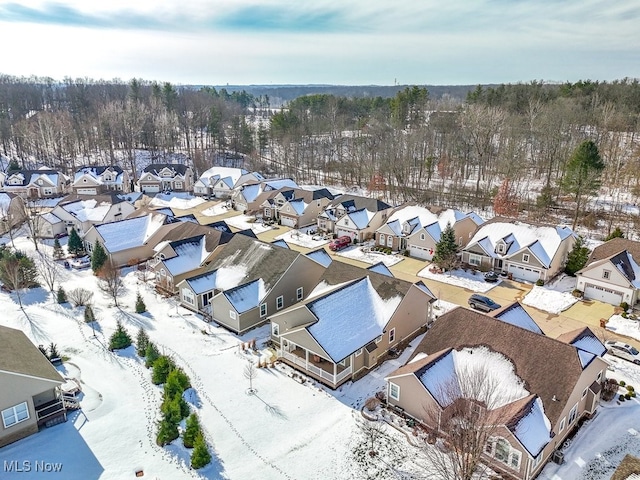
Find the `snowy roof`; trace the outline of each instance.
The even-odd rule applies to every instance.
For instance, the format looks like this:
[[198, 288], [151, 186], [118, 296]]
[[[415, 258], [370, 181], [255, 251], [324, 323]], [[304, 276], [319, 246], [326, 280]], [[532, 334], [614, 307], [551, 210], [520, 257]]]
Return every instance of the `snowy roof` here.
[[640, 288], [640, 267], [633, 258], [632, 254], [625, 250], [614, 256], [610, 260], [611, 262], [619, 271], [631, 284], [635, 288]]
[[474, 212], [468, 212], [467, 215], [470, 218], [478, 225], [480, 225], [484, 223], [485, 222], [484, 219], [483, 219]]
[[497, 221], [483, 224], [478, 230], [470, 241], [467, 248], [474, 244], [479, 243], [490, 256], [500, 256], [495, 253], [496, 245], [502, 239], [507, 245], [507, 252], [503, 256], [511, 256], [523, 248], [527, 247], [531, 248], [533, 254], [543, 263], [547, 266], [555, 255], [562, 241], [574, 233], [567, 227], [536, 226], [522, 223], [517, 221], [513, 222], [503, 222]]
[[258, 306], [261, 300], [265, 297], [266, 293], [265, 285], [262, 279], [257, 279], [257, 280], [224, 291], [225, 296], [233, 306], [238, 313], [242, 313]]
[[249, 173], [247, 170], [239, 168], [223, 167], [215, 166], [203, 172], [199, 179], [201, 181], [206, 185], [212, 185], [219, 179], [223, 179], [228, 178], [231, 182], [230, 188], [232, 188], [242, 175]]
[[432, 292], [423, 282], [424, 281], [420, 281], [414, 284], [414, 285], [425, 293], [432, 297], [435, 301], [436, 297]]
[[324, 248], [320, 248], [320, 249], [313, 251], [307, 253], [306, 256], [311, 259], [315, 261], [325, 267], [327, 267], [331, 264], [333, 260], [329, 254], [328, 254]]
[[274, 179], [264, 180], [264, 191], [269, 189], [274, 190], [278, 190], [282, 188], [297, 188], [297, 183], [293, 179], [289, 178], [284, 178], [280, 179]]
[[278, 239], [280, 240], [274, 240], [274, 241], [270, 243], [272, 244], [280, 247], [289, 249], [290, 248], [286, 241], [282, 239]]
[[104, 241], [104, 247], [109, 253], [113, 253], [124, 250], [137, 247], [146, 243], [152, 235], [156, 233], [162, 226], [167, 218], [165, 215], [151, 213], [146, 216], [131, 218], [116, 222], [106, 223], [95, 227]]
[[361, 209], [346, 214], [353, 222], [358, 229], [363, 229], [367, 227], [370, 221], [374, 216], [376, 212], [371, 212], [366, 209]]
[[394, 212], [389, 218], [388, 223], [399, 221], [401, 225], [408, 221], [415, 219], [418, 220], [417, 224], [424, 226], [428, 225], [434, 222], [438, 221], [438, 216], [425, 207], [414, 205], [410, 205], [401, 207]]
[[81, 222], [89, 221], [92, 222], [99, 222], [103, 220], [108, 213], [112, 206], [112, 203], [102, 202], [100, 204], [94, 199], [87, 199], [63, 205], [60, 207], [75, 217]]
[[551, 440], [551, 424], [545, 413], [543, 404], [540, 398], [536, 396], [534, 401], [530, 402], [528, 406], [528, 410], [519, 420], [515, 425], [510, 428], [513, 434], [533, 457], [536, 457]]
[[606, 352], [606, 348], [594, 334], [587, 335], [583, 335], [583, 336], [570, 343], [577, 348], [591, 353], [597, 356], [603, 356]]
[[[398, 208], [390, 217], [387, 226], [393, 230], [397, 235], [401, 235], [401, 230], [403, 225], [408, 222], [413, 227], [409, 233], [414, 233], [417, 229], [430, 227], [429, 234], [437, 240], [439, 240], [441, 231], [449, 224], [453, 226], [458, 222], [470, 216], [477, 225], [483, 222], [477, 215], [471, 216], [471, 214], [462, 212], [454, 209], [447, 209], [441, 210], [435, 213], [428, 208], [416, 205], [408, 205]], [[398, 226], [395, 222], [399, 222]]]
[[294, 199], [289, 202], [289, 204], [294, 210], [298, 215], [302, 215], [308, 205], [308, 204], [303, 201], [303, 199]]
[[398, 296], [385, 301], [380, 296], [371, 283], [368, 276], [327, 294], [307, 304], [307, 307], [319, 321], [306, 328], [323, 349], [329, 354], [334, 362], [338, 362], [383, 334], [384, 329], [401, 301], [402, 297]]
[[385, 210], [391, 208], [391, 206], [383, 201], [375, 198], [348, 194], [344, 194], [336, 196], [327, 208], [332, 209], [340, 207], [345, 208], [347, 211], [365, 208], [370, 211], [374, 211], [375, 212]]
[[40, 217], [44, 220], [50, 224], [56, 224], [62, 222], [62, 220], [54, 214], [50, 213], [41, 214]]
[[174, 276], [193, 270], [201, 266], [210, 253], [206, 248], [206, 244], [205, 235], [198, 237], [186, 242], [174, 242], [173, 248], [177, 256], [164, 260], [164, 264], [169, 272]]
[[251, 185], [246, 185], [242, 187], [242, 193], [245, 199], [249, 202], [251, 202], [255, 200], [261, 192], [260, 184], [249, 184]]
[[528, 330], [538, 334], [544, 335], [544, 333], [533, 319], [520, 304], [516, 302], [510, 306], [496, 314], [494, 318], [505, 322]]
[[82, 166], [74, 173], [74, 183], [81, 179], [85, 175], [93, 178], [97, 183], [101, 184], [103, 183], [102, 176], [107, 170], [116, 175], [114, 179], [109, 182], [111, 184], [122, 184], [123, 180], [123, 171], [121, 167], [117, 166]]
[[382, 262], [379, 262], [375, 264], [368, 267], [367, 266], [367, 270], [373, 271], [390, 277], [394, 277], [393, 273], [392, 273], [386, 265]]

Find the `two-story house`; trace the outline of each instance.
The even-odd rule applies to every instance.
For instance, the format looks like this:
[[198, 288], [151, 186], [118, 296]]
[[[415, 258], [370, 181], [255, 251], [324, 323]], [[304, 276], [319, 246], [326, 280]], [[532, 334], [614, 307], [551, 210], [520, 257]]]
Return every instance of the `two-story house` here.
[[70, 190], [70, 179], [62, 173], [45, 167], [35, 170], [30, 170], [24, 169], [9, 173], [4, 176], [4, 181], [2, 185], [2, 191], [19, 195], [25, 199], [33, 199], [48, 198], [66, 195]]
[[192, 168], [184, 164], [172, 163], [165, 163], [161, 164], [151, 164], [145, 167], [138, 180], [138, 186], [140, 191], [144, 193], [155, 193], [172, 191], [185, 192], [189, 192], [193, 190], [193, 173]]
[[333, 198], [333, 195], [325, 188], [312, 190], [294, 189], [281, 189], [272, 199], [262, 204], [264, 218], [272, 218], [279, 219], [282, 225], [294, 228], [300, 228], [317, 224], [317, 217], [326, 207]]
[[232, 195], [232, 204], [234, 209], [243, 212], [252, 212], [260, 209], [265, 198], [259, 198], [264, 192], [273, 192], [285, 188], [298, 188], [297, 182], [290, 178], [279, 178], [264, 180], [258, 183], [245, 184], [236, 189]]
[[231, 198], [233, 192], [241, 186], [248, 183], [258, 183], [266, 179], [258, 172], [250, 172], [242, 168], [238, 168], [215, 166], [205, 171], [194, 184], [194, 194], [198, 196], [203, 196], [209, 198]]
[[72, 185], [73, 193], [81, 195], [95, 195], [110, 192], [126, 193], [130, 191], [130, 182], [128, 173], [119, 166], [107, 166], [95, 165], [80, 167], [75, 173]]
[[[343, 194], [334, 198], [318, 216], [317, 221], [319, 231], [333, 233], [339, 236], [346, 235], [354, 239], [363, 240], [374, 236], [375, 231], [386, 222], [394, 207], [378, 199], [347, 194]], [[347, 217], [348, 214], [355, 214], [352, 218]]]

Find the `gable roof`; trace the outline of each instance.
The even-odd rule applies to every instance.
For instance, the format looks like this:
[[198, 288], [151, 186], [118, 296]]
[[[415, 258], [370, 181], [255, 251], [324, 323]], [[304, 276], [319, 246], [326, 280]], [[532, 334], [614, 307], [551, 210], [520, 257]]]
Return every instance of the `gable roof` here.
[[222, 179], [229, 179], [224, 183], [231, 188], [237, 183], [241, 176], [249, 173], [246, 169], [239, 168], [215, 166], [208, 169], [200, 175], [199, 179], [204, 185], [211, 186], [219, 180]]
[[578, 349], [578, 352], [583, 368], [587, 366], [596, 357], [602, 357], [606, 352], [606, 348], [604, 345], [588, 327], [584, 327], [568, 332], [567, 332], [558, 337], [558, 340], [572, 345]]
[[4, 326], [0, 326], [0, 371], [4, 371], [10, 373], [30, 376], [63, 384], [64, 380], [51, 363], [28, 338], [22, 331]]
[[[554, 425], [558, 421], [567, 401], [582, 373], [583, 367], [576, 347], [563, 342], [462, 307], [459, 307], [442, 315], [433, 325], [415, 351], [414, 356], [420, 353], [433, 353], [449, 348], [457, 349], [483, 345], [511, 360], [515, 366], [515, 374], [524, 381], [528, 391], [539, 396], [542, 400], [547, 416]], [[551, 401], [554, 396], [562, 401]]]
[[377, 212], [391, 208], [391, 206], [385, 202], [376, 198], [366, 197], [348, 194], [338, 195], [328, 206], [327, 209], [334, 209], [341, 206], [347, 210], [358, 210], [364, 208], [372, 212]]
[[496, 311], [494, 314], [490, 315], [497, 319], [505, 322], [544, 336], [544, 333], [535, 321], [526, 311], [519, 302], [515, 302], [505, 308]]
[[589, 257], [587, 265], [594, 262], [612, 257], [616, 254], [625, 251], [629, 252], [635, 259], [640, 259], [640, 242], [621, 238], [614, 238], [594, 248]]
[[328, 267], [333, 261], [333, 260], [323, 247], [318, 249], [304, 254], [309, 258], [315, 261], [325, 267]]
[[280, 247], [289, 249], [290, 248], [286, 241], [283, 239], [278, 239], [280, 240], [275, 240], [270, 243], [274, 245], [275, 245]]
[[102, 238], [104, 242], [104, 248], [110, 253], [121, 251], [144, 245], [149, 239], [153, 235], [164, 225], [168, 217], [166, 215], [150, 213], [145, 216], [130, 218], [115, 222], [106, 223], [95, 227]]
[[261, 300], [265, 297], [266, 293], [265, 285], [262, 279], [257, 279], [251, 282], [246, 283], [225, 291], [223, 293], [238, 313], [243, 313], [258, 306]]
[[84, 176], [87, 175], [93, 178], [98, 184], [103, 184], [102, 175], [107, 171], [113, 172], [116, 176], [114, 180], [108, 183], [123, 183], [124, 172], [120, 166], [116, 165], [111, 166], [99, 165], [86, 165], [88, 166], [83, 166], [76, 170], [74, 177], [74, 183], [79, 180]]
[[362, 229], [366, 228], [371, 220], [374, 216], [376, 212], [372, 212], [364, 208], [362, 209], [353, 211], [345, 213], [358, 229]]
[[373, 271], [390, 277], [394, 277], [393, 273], [389, 270], [389, 269], [383, 262], [379, 262], [377, 263], [372, 265], [368, 267], [367, 266], [367, 270]]
[[[34, 170], [23, 169], [9, 174], [5, 177], [5, 186], [27, 186], [31, 184], [36, 183], [38, 179], [42, 178], [56, 187], [61, 179], [58, 177], [62, 176], [62, 184], [66, 179], [66, 177], [56, 170], [49, 169], [45, 167], [40, 168], [42, 169]], [[6, 182], [10, 179], [18, 179], [22, 182], [19, 184], [10, 184]]]
[[[402, 234], [403, 224], [408, 223], [412, 227], [409, 233], [413, 233], [419, 229], [431, 226], [430, 235], [438, 241], [440, 238], [440, 232], [445, 229], [448, 223], [453, 226], [458, 222], [470, 216], [470, 215], [454, 209], [449, 209], [434, 207], [425, 207], [414, 204], [407, 204], [397, 208], [389, 218], [387, 224], [394, 232], [398, 236]], [[476, 222], [476, 216], [471, 218]]]
[[164, 169], [168, 169], [173, 171], [175, 175], [179, 175], [183, 176], [186, 174], [189, 167], [187, 165], [178, 163], [161, 163], [157, 164], [150, 164], [146, 166], [142, 171], [146, 173], [151, 173], [156, 176], [159, 176], [160, 172]]
[[616, 469], [610, 480], [637, 480], [640, 476], [640, 458], [635, 457], [627, 453]]

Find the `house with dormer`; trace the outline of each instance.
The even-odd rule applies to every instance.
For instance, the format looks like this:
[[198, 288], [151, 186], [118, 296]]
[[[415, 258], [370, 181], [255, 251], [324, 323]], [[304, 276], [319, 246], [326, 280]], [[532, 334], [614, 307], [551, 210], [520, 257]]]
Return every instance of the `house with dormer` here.
[[324, 270], [322, 265], [296, 251], [263, 242], [245, 235], [235, 234], [231, 240], [223, 247], [205, 273], [185, 279], [178, 284], [179, 300], [184, 307], [203, 314], [207, 318], [239, 334], [267, 322], [269, 315], [287, 308], [303, 300], [316, 285]]
[[595, 248], [591, 254], [586, 266], [576, 273], [577, 281], [576, 288], [583, 292], [584, 298], [597, 300], [617, 306], [624, 302], [631, 306], [635, 305], [640, 299], [640, 242], [619, 238], [615, 238]]
[[241, 168], [224, 167], [216, 166], [205, 171], [194, 184], [194, 194], [198, 196], [203, 196], [209, 198], [230, 199], [234, 190], [245, 184], [254, 183], [259, 183], [265, 179], [259, 172], [250, 172]]
[[273, 197], [271, 206], [263, 204], [263, 211], [265, 216], [269, 213], [279, 219], [282, 225], [294, 228], [300, 228], [317, 224], [317, 217], [326, 207], [333, 198], [333, 195], [325, 188], [313, 190], [293, 189], [282, 189]]
[[244, 184], [234, 191], [231, 201], [234, 209], [242, 212], [251, 213], [260, 210], [263, 202], [268, 198], [275, 196], [276, 192], [282, 189], [291, 189], [298, 188], [297, 182], [290, 178], [279, 178], [264, 180], [258, 183]]
[[103, 194], [109, 192], [126, 193], [130, 191], [130, 182], [128, 173], [119, 166], [101, 166], [96, 165], [81, 167], [75, 172], [72, 187], [73, 193], [80, 195], [94, 195]]
[[410, 256], [426, 260], [432, 260], [436, 245], [440, 240], [442, 232], [449, 223], [454, 230], [458, 245], [464, 247], [480, 224], [484, 222], [480, 217], [473, 213], [466, 213], [453, 209], [429, 208], [416, 205], [405, 205], [396, 209], [385, 224], [376, 231], [376, 245], [390, 248], [395, 251], [408, 251]]
[[[608, 364], [602, 357], [606, 349], [590, 329], [584, 328], [553, 339], [542, 334], [538, 327], [531, 328], [532, 319], [517, 304], [505, 318], [496, 318], [460, 307], [441, 315], [427, 333], [409, 362], [387, 377], [387, 401], [424, 426], [435, 439], [447, 440], [452, 434], [452, 425], [463, 421], [471, 415], [481, 423], [483, 448], [482, 461], [503, 477], [528, 480], [536, 477], [565, 439], [573, 435], [583, 419], [595, 415]], [[482, 376], [484, 389], [474, 388], [474, 373]]]
[[71, 183], [69, 177], [60, 172], [45, 167], [37, 170], [30, 170], [24, 169], [10, 173], [5, 174], [2, 186], [2, 191], [19, 195], [25, 199], [31, 199], [50, 198], [65, 195], [70, 192], [70, 187]]
[[380, 364], [388, 352], [418, 335], [432, 320], [431, 304], [436, 298], [422, 282], [414, 284], [377, 271], [364, 269], [334, 260], [326, 268], [324, 273], [303, 303], [269, 315], [272, 327], [271, 340], [278, 346], [277, 353], [280, 359], [294, 368], [332, 388], [336, 388], [345, 382], [359, 378]]
[[[363, 240], [367, 238], [373, 238], [374, 233], [380, 226], [386, 222], [393, 209], [390, 205], [378, 199], [347, 194], [336, 196], [317, 217], [318, 230], [323, 232], [334, 233], [339, 236], [346, 235], [354, 239]], [[352, 219], [347, 218], [339, 224], [340, 220], [347, 215], [358, 212]]]
[[193, 173], [192, 168], [184, 164], [172, 163], [165, 163], [163, 164], [151, 164], [145, 167], [138, 180], [138, 187], [141, 192], [149, 194], [172, 191], [183, 192], [189, 192], [193, 190]]
[[481, 270], [492, 270], [510, 275], [513, 279], [534, 283], [539, 280], [546, 282], [561, 272], [565, 266], [568, 254], [573, 247], [577, 235], [567, 226], [553, 226], [526, 224], [519, 221], [497, 217], [479, 226], [470, 241], [462, 251], [462, 263]]

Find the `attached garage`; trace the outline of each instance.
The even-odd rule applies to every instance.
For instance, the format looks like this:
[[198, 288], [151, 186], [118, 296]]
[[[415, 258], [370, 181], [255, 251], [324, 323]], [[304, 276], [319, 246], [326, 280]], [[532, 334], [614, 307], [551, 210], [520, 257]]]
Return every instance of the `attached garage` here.
[[336, 228], [336, 233], [338, 237], [343, 236], [348, 236], [353, 239], [353, 238], [357, 237], [356, 236], [355, 232], [349, 230], [345, 230], [340, 228]]
[[621, 292], [603, 287], [591, 284], [586, 284], [584, 291], [584, 297], [588, 299], [592, 299], [611, 304], [616, 306], [621, 304], [623, 300], [623, 292]]
[[295, 217], [291, 217], [283, 216], [282, 214], [280, 215], [281, 225], [290, 227], [295, 228], [296, 226], [297, 220]]
[[97, 190], [94, 186], [93, 188], [78, 188], [77, 190], [77, 194], [82, 195], [95, 195], [97, 194]]
[[153, 185], [142, 185], [140, 190], [146, 193], [157, 193], [160, 191], [160, 187], [157, 183]]
[[433, 250], [414, 245], [410, 245], [409, 250], [410, 256], [416, 258], [427, 260], [432, 260], [433, 256]]
[[518, 265], [509, 265], [508, 272], [511, 273], [514, 279], [531, 282], [534, 283], [542, 277], [540, 270], [533, 268], [525, 267]]

